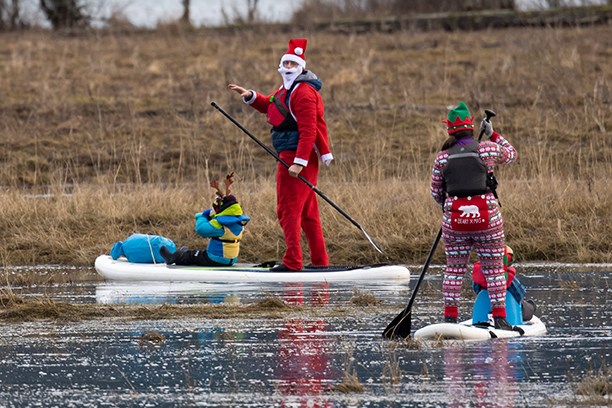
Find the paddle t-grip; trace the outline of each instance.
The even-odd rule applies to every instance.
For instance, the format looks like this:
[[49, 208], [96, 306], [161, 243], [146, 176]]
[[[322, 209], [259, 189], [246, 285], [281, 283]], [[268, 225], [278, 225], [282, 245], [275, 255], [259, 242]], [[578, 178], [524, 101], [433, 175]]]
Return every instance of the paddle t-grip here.
[[[485, 109], [485, 113], [486, 117], [485, 120], [490, 123], [490, 119], [495, 116], [496, 116], [496, 113], [493, 111], [489, 109]], [[485, 129], [483, 128], [480, 133], [479, 136], [478, 141], [480, 141], [481, 140], [483, 135], [484, 135]]]

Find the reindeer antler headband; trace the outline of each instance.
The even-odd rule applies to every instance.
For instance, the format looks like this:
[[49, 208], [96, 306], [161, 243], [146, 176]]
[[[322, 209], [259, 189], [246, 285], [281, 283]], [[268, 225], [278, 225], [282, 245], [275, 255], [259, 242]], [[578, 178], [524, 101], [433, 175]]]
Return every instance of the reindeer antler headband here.
[[222, 192], [219, 185], [219, 181], [218, 179], [214, 179], [210, 181], [210, 186], [216, 190], [216, 194], [221, 198], [223, 198], [229, 195], [231, 191], [230, 187], [233, 182], [234, 172], [232, 171], [231, 173], [227, 174], [224, 180], [225, 188], [225, 193]]

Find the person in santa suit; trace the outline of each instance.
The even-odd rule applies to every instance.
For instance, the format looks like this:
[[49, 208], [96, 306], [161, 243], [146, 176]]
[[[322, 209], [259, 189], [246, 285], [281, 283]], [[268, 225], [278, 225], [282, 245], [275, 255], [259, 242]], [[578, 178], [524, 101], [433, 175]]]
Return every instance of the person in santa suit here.
[[244, 102], [260, 112], [266, 114], [268, 122], [272, 127], [272, 144], [281, 159], [290, 165], [288, 169], [279, 162], [276, 175], [277, 205], [277, 215], [284, 234], [286, 249], [281, 265], [276, 265], [272, 270], [279, 271], [297, 271], [303, 268], [301, 241], [301, 231], [304, 231], [308, 244], [312, 266], [328, 266], [329, 262], [320, 217], [316, 194], [307, 184], [298, 179], [298, 175], [317, 186], [320, 159], [327, 166], [333, 159], [329, 144], [327, 127], [324, 117], [324, 104], [320, 92], [322, 82], [313, 72], [306, 70], [306, 39], [290, 39], [288, 50], [281, 58], [278, 70], [284, 83], [272, 94], [265, 95], [235, 84], [229, 84], [227, 88], [240, 94]]

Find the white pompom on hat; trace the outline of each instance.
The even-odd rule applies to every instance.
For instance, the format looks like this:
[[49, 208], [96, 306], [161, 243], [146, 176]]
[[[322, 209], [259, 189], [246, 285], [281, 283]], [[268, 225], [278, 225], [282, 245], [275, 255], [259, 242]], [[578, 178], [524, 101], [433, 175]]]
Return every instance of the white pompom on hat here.
[[288, 50], [282, 57], [280, 62], [281, 66], [285, 61], [291, 61], [295, 62], [305, 69], [306, 64], [305, 57], [305, 53], [306, 49], [307, 41], [306, 39], [290, 39], [288, 46]]

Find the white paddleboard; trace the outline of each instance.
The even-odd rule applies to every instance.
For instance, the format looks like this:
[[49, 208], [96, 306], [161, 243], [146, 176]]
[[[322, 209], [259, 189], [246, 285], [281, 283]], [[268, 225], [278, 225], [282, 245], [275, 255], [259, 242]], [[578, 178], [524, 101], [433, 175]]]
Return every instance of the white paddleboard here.
[[272, 272], [270, 268], [244, 264], [237, 264], [233, 266], [220, 267], [180, 266], [173, 265], [169, 266], [164, 263], [149, 264], [135, 263], [128, 262], [124, 257], [114, 260], [109, 255], [101, 255], [95, 261], [95, 268], [99, 274], [108, 280], [127, 281], [157, 281], [176, 282], [180, 281], [203, 282], [322, 282], [368, 280], [385, 281], [397, 281], [408, 282], [410, 278], [410, 272], [404, 265], [336, 266], [332, 266], [324, 268], [307, 268], [303, 271], [293, 272]]
[[[414, 334], [414, 338], [434, 340], [440, 339], [451, 340], [483, 340], [495, 338], [508, 338], [524, 336], [526, 337], [535, 336], [540, 336], [546, 334], [546, 328], [544, 324], [538, 317], [534, 316], [531, 320], [522, 324], [517, 326], [523, 331], [523, 334], [517, 331], [504, 330], [496, 329], [491, 326], [478, 326], [472, 325], [472, 319], [459, 323], [441, 323], [429, 325], [417, 330]], [[493, 323], [491, 318], [490, 324]]]

